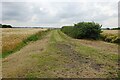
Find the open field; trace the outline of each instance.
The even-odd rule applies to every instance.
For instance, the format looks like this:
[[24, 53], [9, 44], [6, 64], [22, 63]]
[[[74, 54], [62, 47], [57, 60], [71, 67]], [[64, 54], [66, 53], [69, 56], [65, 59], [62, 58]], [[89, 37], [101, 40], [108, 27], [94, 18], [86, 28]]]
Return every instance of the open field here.
[[[117, 44], [109, 43], [101, 41], [97, 41], [78, 39], [74, 39], [69, 37], [63, 33], [59, 30], [52, 30], [45, 37], [40, 40], [30, 43], [24, 47], [20, 50], [10, 55], [5, 58], [3, 58], [2, 63], [3, 67], [2, 70], [3, 74], [3, 78], [21, 78], [19, 77], [26, 78], [59, 78], [104, 78], [115, 78], [117, 77], [118, 65], [118, 61], [117, 63], [118, 57], [118, 49], [117, 51], [118, 46]], [[15, 65], [17, 66], [12, 66]]]
[[3, 29], [2, 30], [2, 53], [7, 52], [5, 51], [9, 51], [15, 48], [18, 44], [22, 42], [22, 40], [26, 39], [27, 37], [31, 35], [36, 33], [41, 30], [42, 31], [47, 30], [45, 29], [38, 29], [24, 28], [25, 29], [21, 28], [6, 28], [8, 29], [5, 28]]
[[118, 36], [118, 33], [120, 30], [103, 30], [102, 29], [103, 33], [110, 34], [117, 34]]

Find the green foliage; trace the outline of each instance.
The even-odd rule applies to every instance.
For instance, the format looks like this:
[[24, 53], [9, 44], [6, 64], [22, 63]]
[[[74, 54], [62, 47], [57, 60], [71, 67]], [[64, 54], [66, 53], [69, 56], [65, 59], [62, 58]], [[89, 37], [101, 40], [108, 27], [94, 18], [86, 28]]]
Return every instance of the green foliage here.
[[42, 33], [43, 32], [39, 32], [30, 36], [24, 40], [22, 41], [25, 43], [27, 43], [31, 41], [35, 41], [38, 40]]
[[75, 26], [64, 26], [61, 28], [61, 32], [62, 31], [66, 34], [74, 38], [80, 39], [84, 38], [91, 39], [98, 39], [100, 37], [101, 29], [101, 25], [97, 24], [99, 23], [89, 22], [81, 22], [79, 23], [73, 25]]
[[120, 30], [120, 27], [116, 28], [112, 28], [111, 30]]

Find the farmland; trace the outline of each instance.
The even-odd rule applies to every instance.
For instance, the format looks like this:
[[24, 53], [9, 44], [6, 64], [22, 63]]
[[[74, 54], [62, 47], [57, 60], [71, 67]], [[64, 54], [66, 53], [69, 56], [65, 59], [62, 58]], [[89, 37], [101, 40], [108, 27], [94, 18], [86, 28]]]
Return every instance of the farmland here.
[[118, 35], [119, 30], [103, 30], [103, 33], [109, 34], [113, 34]]
[[120, 44], [120, 36], [117, 34], [119, 34], [119, 30], [103, 30], [101, 34], [101, 39], [104, 41], [114, 43]]
[[[15, 53], [10, 55], [5, 58], [4, 57], [2, 61], [3, 69], [2, 67], [3, 73], [3, 78], [9, 77], [10, 78], [36, 78], [83, 78], [114, 78], [118, 77], [117, 75], [118, 65], [118, 61], [117, 63], [118, 57], [118, 45], [113, 43], [110, 43], [102, 41], [81, 39], [74, 39], [68, 36], [58, 29], [59, 30], [53, 30], [49, 31], [49, 34], [48, 34], [41, 39], [32, 42], [28, 44]], [[27, 38], [28, 34], [20, 37], [15, 35], [15, 34], [19, 32], [19, 28], [15, 30], [8, 31], [4, 30], [3, 33], [3, 42], [5, 45], [5, 42], [8, 43], [10, 42], [9, 40], [12, 39], [11, 43], [14, 40], [18, 37], [20, 38], [17, 39], [19, 42], [22, 41], [26, 36]], [[38, 29], [36, 30], [32, 29], [34, 30], [22, 30], [24, 33], [24, 31], [29, 33], [30, 31], [30, 35], [35, 33], [39, 31]], [[5, 37], [6, 31], [8, 34], [12, 32], [11, 31], [16, 33], [14, 34], [9, 34], [12, 36], [14, 35], [13, 39], [8, 36], [6, 35]], [[6, 50], [7, 46], [3, 48]], [[15, 45], [19, 43], [18, 42], [17, 41]], [[7, 47], [10, 49], [13, 47]], [[9, 44], [12, 45], [13, 43]], [[8, 39], [7, 39], [8, 37], [10, 38]], [[17, 66], [12, 66], [15, 65]]]
[[31, 28], [27, 29], [28, 28], [24, 29], [18, 28], [10, 29], [12, 28], [8, 28], [6, 29], [2, 29], [2, 53], [4, 53], [10, 51], [14, 49], [25, 39], [29, 36], [38, 32], [39, 31], [44, 31], [47, 29], [29, 29]]

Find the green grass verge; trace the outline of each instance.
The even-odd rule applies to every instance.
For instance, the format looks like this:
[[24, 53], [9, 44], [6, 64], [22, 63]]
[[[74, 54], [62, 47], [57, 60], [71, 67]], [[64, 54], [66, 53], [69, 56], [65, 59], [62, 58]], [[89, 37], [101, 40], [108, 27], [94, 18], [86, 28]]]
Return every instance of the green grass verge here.
[[17, 51], [18, 51], [29, 43], [33, 41], [36, 41], [43, 38], [49, 31], [50, 30], [45, 30], [47, 31], [40, 31], [35, 34], [31, 35], [25, 39], [20, 43], [19, 42], [18, 46], [13, 49], [9, 51], [3, 52], [5, 53], [0, 54], [0, 58], [4, 58]]

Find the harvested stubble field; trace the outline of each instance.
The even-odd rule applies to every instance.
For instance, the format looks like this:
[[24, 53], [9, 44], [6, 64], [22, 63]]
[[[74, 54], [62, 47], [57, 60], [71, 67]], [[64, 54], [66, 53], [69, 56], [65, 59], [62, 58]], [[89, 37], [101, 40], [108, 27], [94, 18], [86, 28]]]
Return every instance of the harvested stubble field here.
[[110, 34], [114, 34], [118, 35], [118, 33], [120, 30], [103, 30], [103, 33]]
[[2, 53], [7, 52], [5, 51], [9, 51], [13, 49], [20, 43], [29, 36], [38, 32], [39, 31], [43, 31], [47, 29], [38, 29], [26, 28], [22, 29], [24, 28], [3, 28], [2, 31]]

